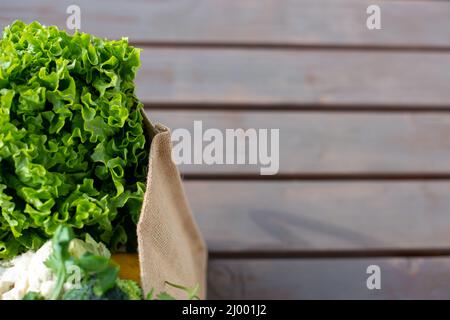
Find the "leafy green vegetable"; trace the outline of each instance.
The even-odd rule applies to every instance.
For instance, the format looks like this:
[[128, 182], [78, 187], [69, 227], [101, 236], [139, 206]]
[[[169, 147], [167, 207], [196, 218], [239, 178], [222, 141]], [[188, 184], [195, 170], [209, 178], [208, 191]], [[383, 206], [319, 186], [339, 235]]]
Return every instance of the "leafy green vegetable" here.
[[162, 292], [157, 295], [157, 300], [175, 300], [175, 298], [166, 292]]
[[142, 300], [143, 295], [142, 294], [142, 290], [136, 282], [131, 280], [118, 279], [116, 283], [119, 289], [123, 291], [127, 296], [129, 301], [130, 300]]
[[60, 225], [56, 231], [52, 241], [52, 252], [45, 263], [53, 272], [56, 277], [56, 283], [51, 296], [51, 300], [59, 299], [63, 294], [63, 287], [70, 277], [71, 273], [76, 269], [81, 274], [82, 288], [73, 290], [78, 290], [76, 294], [81, 295], [87, 294], [87, 292], [99, 297], [104, 295], [116, 286], [116, 282], [118, 275], [119, 268], [111, 264], [109, 257], [96, 255], [88, 251], [84, 252], [82, 257], [72, 256], [69, 249], [72, 241], [76, 240], [70, 228]]
[[73, 239], [70, 243], [69, 247], [69, 251], [70, 255], [76, 258], [80, 258], [87, 252], [109, 259], [111, 255], [109, 251], [104, 244], [100, 242], [96, 242], [89, 234], [86, 234], [85, 240], [77, 239]]
[[89, 253], [85, 253], [80, 259], [76, 259], [75, 262], [85, 273], [85, 278], [89, 278], [88, 282], [93, 284], [93, 290], [96, 295], [100, 296], [106, 293], [116, 285], [116, 281], [118, 277], [119, 269], [118, 267], [111, 264], [109, 259], [104, 257], [98, 256]]
[[190, 288], [179, 285], [166, 281], [165, 283], [170, 286], [184, 291], [186, 292], [188, 296], [188, 300], [199, 300], [198, 294], [199, 288], [200, 290], [198, 283], [194, 288]]
[[0, 46], [0, 259], [13, 257], [20, 253], [30, 249], [36, 250], [54, 234], [60, 224], [71, 226], [78, 237], [88, 232], [97, 241], [102, 241], [112, 250], [127, 243], [127, 235], [134, 231], [132, 226], [137, 222], [144, 194], [149, 144], [143, 129], [142, 106], [135, 94], [134, 78], [140, 63], [139, 50], [128, 45], [127, 40], [109, 41], [79, 32], [69, 35], [53, 26], [45, 27], [36, 22], [27, 25], [17, 20], [10, 26], [5, 28]]
[[21, 299], [24, 300], [45, 300], [45, 299], [40, 293], [34, 292], [29, 292], [25, 294], [25, 296]]
[[[52, 239], [52, 251], [45, 263], [53, 272], [56, 277], [56, 282], [50, 299], [79, 300], [143, 300], [143, 291], [137, 283], [131, 280], [118, 279], [118, 275], [119, 267], [113, 264], [109, 257], [98, 255], [89, 251], [84, 252], [81, 257], [72, 255], [70, 251], [71, 243], [76, 240], [73, 233], [70, 228], [61, 225], [57, 229]], [[189, 300], [198, 299], [197, 293], [200, 287], [188, 288], [168, 282], [166, 282], [167, 285], [186, 292]], [[30, 292], [25, 295], [24, 299], [29, 300], [42, 300], [45, 298], [38, 292]], [[176, 299], [166, 292], [161, 292], [156, 295], [156, 300], [174, 300]], [[78, 272], [81, 276], [75, 281], [70, 281], [74, 271]], [[146, 297], [147, 300], [155, 300], [152, 290]], [[64, 284], [72, 284], [73, 288], [64, 292]], [[99, 245], [92, 242], [94, 249]]]
[[101, 294], [97, 294], [96, 289], [96, 283], [95, 279], [90, 279], [82, 284], [80, 288], [73, 289], [68, 291], [63, 295], [62, 299], [65, 300], [129, 300], [128, 295], [119, 287], [117, 285], [107, 290]]
[[63, 287], [69, 275], [70, 266], [74, 264], [73, 260], [72, 260], [68, 249], [71, 242], [73, 238], [73, 234], [70, 229], [59, 226], [56, 232], [55, 236], [52, 240], [52, 252], [49, 257], [45, 262], [46, 266], [50, 268], [56, 276], [56, 282], [51, 298], [53, 300], [58, 299], [61, 295], [63, 291]]
[[[198, 284], [193, 288], [190, 288], [179, 285], [166, 281], [165, 284], [175, 288], [178, 289], [185, 291], [187, 294], [187, 300], [201, 300], [198, 296], [198, 292], [200, 288]], [[154, 290], [152, 289], [147, 295], [145, 300], [176, 300], [174, 297], [165, 291], [163, 291], [156, 295], [156, 299], [154, 296]]]

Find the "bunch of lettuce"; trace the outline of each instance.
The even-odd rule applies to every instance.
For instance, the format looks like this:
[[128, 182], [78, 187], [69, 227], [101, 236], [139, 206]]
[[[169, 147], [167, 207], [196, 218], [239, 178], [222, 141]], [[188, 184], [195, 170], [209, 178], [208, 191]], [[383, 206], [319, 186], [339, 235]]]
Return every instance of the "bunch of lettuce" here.
[[149, 142], [143, 127], [142, 104], [136, 99], [134, 80], [136, 71], [140, 64], [139, 50], [128, 45], [127, 39], [108, 41], [83, 33], [68, 34], [55, 27], [46, 27], [36, 22], [27, 25], [19, 21], [4, 29], [0, 47], [0, 259], [9, 258], [30, 249], [35, 250], [54, 234], [60, 224], [73, 227], [77, 237], [89, 233], [95, 240], [104, 242], [112, 250], [127, 242], [127, 235], [135, 229], [143, 199], [147, 169]]

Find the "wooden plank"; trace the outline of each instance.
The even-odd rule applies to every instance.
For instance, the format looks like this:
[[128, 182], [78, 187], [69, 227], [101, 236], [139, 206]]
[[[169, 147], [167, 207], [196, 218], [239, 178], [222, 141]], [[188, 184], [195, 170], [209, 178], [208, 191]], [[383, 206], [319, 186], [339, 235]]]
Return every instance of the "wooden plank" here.
[[[382, 29], [374, 31], [366, 29], [366, 9], [373, 1], [351, 0], [286, 0], [281, 2], [276, 0], [258, 0], [234, 1], [224, 0], [144, 1], [132, 0], [125, 2], [117, 0], [109, 1], [78, 0], [82, 15], [82, 31], [112, 38], [127, 36], [133, 41], [143, 42], [196, 43], [212, 44], [216, 43], [278, 45], [364, 45], [426, 47], [450, 47], [450, 30], [449, 25], [450, 3], [437, 1], [378, 1], [382, 11]], [[20, 1], [10, 0], [3, 0], [0, 6], [0, 24], [3, 26], [18, 18], [27, 21], [38, 20], [46, 24], [55, 24], [63, 28], [67, 17], [66, 8], [74, 2], [67, 0]]]
[[196, 105], [209, 104], [213, 107], [218, 104], [241, 105], [260, 108], [276, 105], [313, 105], [312, 108], [331, 106], [352, 105], [365, 108], [375, 105], [387, 108], [409, 108], [417, 106], [443, 108], [448, 108], [450, 104], [450, 91], [447, 86], [450, 81], [450, 54], [442, 53], [374, 52], [357, 51], [353, 52], [309, 50], [303, 51], [278, 50], [204, 49], [160, 49], [153, 48], [142, 51], [142, 67], [137, 77], [138, 95], [144, 102], [151, 104], [165, 103], [174, 104], [191, 104]]
[[199, 181], [185, 181], [184, 185], [194, 214], [211, 252], [264, 252], [268, 251], [305, 252], [340, 250], [380, 250], [444, 248], [450, 248], [450, 221], [449, 217], [450, 205], [450, 181], [435, 181], [343, 182], [303, 182]]
[[[214, 299], [450, 299], [450, 288], [447, 280], [450, 276], [450, 258], [434, 258], [420, 259], [394, 258], [392, 259], [353, 259], [297, 260], [214, 260], [210, 261], [208, 277], [208, 299]], [[366, 281], [369, 276], [366, 272], [368, 265], [378, 265], [381, 270], [381, 290], [367, 290]]]
[[[147, 114], [152, 121], [162, 123], [174, 130], [182, 128], [190, 131], [192, 144], [194, 140], [194, 121], [202, 121], [203, 133], [209, 128], [217, 128], [225, 135], [225, 129], [280, 129], [279, 148], [279, 174], [295, 175], [322, 174], [362, 174], [367, 173], [390, 174], [414, 174], [418, 172], [430, 174], [450, 174], [450, 141], [444, 137], [450, 136], [450, 114], [434, 113], [361, 113], [341, 112], [337, 113], [315, 112], [284, 112], [278, 113], [270, 112], [224, 111], [211, 112], [205, 111], [171, 111], [147, 109]], [[232, 165], [182, 164], [179, 169], [185, 174], [259, 174], [261, 165]], [[232, 153], [224, 147], [223, 154]], [[248, 154], [249, 146], [247, 146], [246, 158], [248, 163]], [[210, 142], [203, 142], [204, 148]]]

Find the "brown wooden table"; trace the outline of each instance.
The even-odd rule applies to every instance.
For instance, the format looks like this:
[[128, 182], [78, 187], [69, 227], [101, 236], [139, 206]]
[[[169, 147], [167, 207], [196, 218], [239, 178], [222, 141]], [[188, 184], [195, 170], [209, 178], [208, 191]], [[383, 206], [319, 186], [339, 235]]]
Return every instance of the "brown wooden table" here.
[[[205, 126], [217, 128], [280, 128], [280, 173], [274, 176], [260, 176], [255, 166], [181, 166], [187, 192], [194, 213], [210, 249], [209, 280], [209, 298], [450, 298], [450, 1], [377, 1], [382, 10], [382, 30], [369, 31], [365, 24], [367, 6], [374, 1], [352, 0], [270, 0], [92, 1], [78, 0], [82, 15], [82, 31], [112, 38], [128, 36], [131, 42], [142, 48], [142, 66], [138, 76], [138, 94], [151, 118], [174, 128], [193, 128], [193, 120], [202, 120]], [[25, 1], [1, 0], [0, 23], [3, 27], [16, 19], [65, 26], [66, 7], [74, 1], [62, 0]], [[368, 290], [366, 268], [372, 264], [380, 265], [382, 273], [382, 290]]]

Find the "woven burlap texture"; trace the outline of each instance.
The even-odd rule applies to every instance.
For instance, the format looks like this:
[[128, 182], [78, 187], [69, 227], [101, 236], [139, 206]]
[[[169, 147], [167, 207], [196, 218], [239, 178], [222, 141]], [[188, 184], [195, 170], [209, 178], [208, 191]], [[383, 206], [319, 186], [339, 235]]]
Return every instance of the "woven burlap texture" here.
[[[200, 286], [199, 297], [204, 300], [206, 293], [207, 249], [195, 222], [187, 201], [178, 169], [173, 162], [171, 154], [172, 150], [170, 131], [159, 123], [153, 131], [153, 140], [151, 144], [148, 169], [147, 186], [140, 218], [137, 227], [139, 260], [142, 285], [145, 295], [153, 289], [156, 293], [166, 291], [178, 299], [186, 299], [186, 294], [165, 284], [166, 281], [188, 287]], [[145, 119], [147, 129], [152, 125]]]

